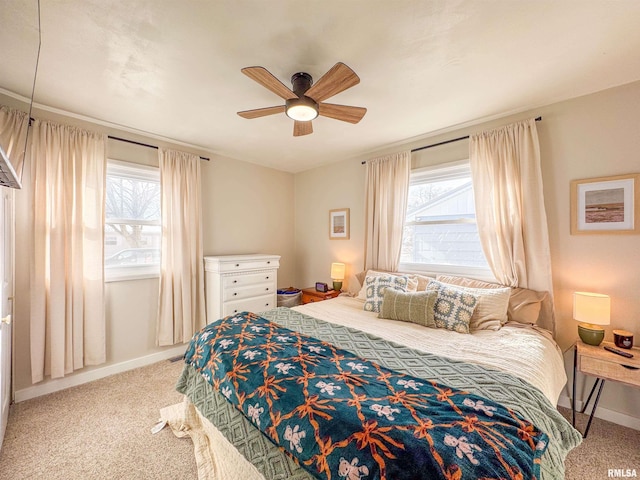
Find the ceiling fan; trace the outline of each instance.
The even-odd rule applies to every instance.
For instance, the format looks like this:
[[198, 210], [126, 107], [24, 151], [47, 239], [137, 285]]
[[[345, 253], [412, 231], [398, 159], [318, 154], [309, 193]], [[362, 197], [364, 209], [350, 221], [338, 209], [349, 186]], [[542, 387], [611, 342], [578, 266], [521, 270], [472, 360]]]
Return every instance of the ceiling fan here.
[[294, 121], [293, 136], [301, 136], [311, 134], [313, 130], [311, 121], [319, 115], [355, 124], [361, 120], [366, 112], [366, 108], [325, 103], [322, 101], [360, 83], [360, 79], [351, 68], [343, 63], [339, 62], [314, 84], [310, 74], [303, 72], [295, 73], [291, 79], [293, 89], [290, 89], [264, 68], [258, 66], [242, 68], [241, 72], [282, 98], [286, 100], [285, 105], [242, 111], [237, 114], [244, 118], [251, 119], [280, 113], [284, 113]]

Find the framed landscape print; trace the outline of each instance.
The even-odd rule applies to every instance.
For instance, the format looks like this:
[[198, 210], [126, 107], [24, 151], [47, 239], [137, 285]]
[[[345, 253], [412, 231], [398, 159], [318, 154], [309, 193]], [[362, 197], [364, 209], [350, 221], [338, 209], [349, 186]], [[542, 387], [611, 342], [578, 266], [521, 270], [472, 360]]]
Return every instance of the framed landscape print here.
[[638, 192], [640, 185], [640, 174], [623, 175], [571, 181], [571, 234], [603, 234], [626, 233], [640, 233], [640, 222], [636, 218], [640, 213], [640, 196]]
[[329, 237], [334, 240], [341, 239], [349, 239], [349, 209], [347, 208], [345, 209], [338, 209], [330, 210], [330, 233]]

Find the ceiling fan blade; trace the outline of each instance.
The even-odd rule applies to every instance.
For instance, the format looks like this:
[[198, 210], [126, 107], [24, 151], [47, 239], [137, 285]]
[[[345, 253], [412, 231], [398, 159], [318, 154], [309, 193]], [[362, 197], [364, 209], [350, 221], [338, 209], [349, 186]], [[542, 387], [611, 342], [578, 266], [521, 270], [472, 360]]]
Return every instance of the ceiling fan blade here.
[[319, 103], [319, 115], [355, 124], [359, 122], [367, 112], [367, 108], [324, 103]]
[[319, 103], [324, 100], [341, 92], [359, 83], [360, 79], [352, 69], [343, 63], [339, 62], [333, 67], [305, 92], [305, 95]]
[[246, 111], [237, 112], [239, 116], [247, 119], [251, 119], [285, 112], [285, 106], [283, 105], [281, 106], [267, 107], [265, 108], [248, 110]]
[[273, 75], [263, 67], [255, 66], [253, 67], [248, 67], [241, 69], [244, 74], [282, 98], [285, 99], [294, 99], [299, 97], [295, 93], [281, 82]]
[[312, 122], [310, 121], [294, 121], [294, 127], [293, 136], [302, 136], [307, 135], [313, 133]]

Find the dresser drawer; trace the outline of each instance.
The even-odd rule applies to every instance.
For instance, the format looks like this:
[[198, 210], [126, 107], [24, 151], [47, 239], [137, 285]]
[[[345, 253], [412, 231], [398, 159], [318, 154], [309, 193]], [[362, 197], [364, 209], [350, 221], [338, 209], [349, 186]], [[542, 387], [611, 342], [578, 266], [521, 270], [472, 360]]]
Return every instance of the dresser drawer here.
[[304, 292], [303, 291], [302, 298], [302, 303], [305, 304], [316, 302], [323, 301], [324, 299], [320, 297], [308, 294]]
[[276, 255], [256, 254], [243, 254], [239, 255], [208, 256], [204, 258], [207, 319], [209, 323], [228, 315], [246, 310], [258, 312], [276, 307], [277, 301], [277, 274], [280, 256]]
[[228, 262], [220, 262], [219, 271], [223, 273], [251, 270], [279, 268], [279, 260], [275, 259], [253, 259], [251, 260], [240, 260]]
[[225, 289], [241, 287], [263, 283], [273, 283], [277, 275], [276, 270], [267, 270], [262, 272], [231, 275], [223, 275], [222, 287]]
[[600, 358], [596, 358], [584, 355], [581, 355], [579, 368], [583, 373], [599, 377], [622, 382], [631, 385], [640, 386], [640, 368], [629, 365], [625, 366], [623, 357], [617, 363]]
[[222, 298], [223, 302], [231, 301], [271, 294], [275, 294], [277, 289], [275, 280], [271, 280], [265, 282], [251, 285], [227, 288], [223, 289]]
[[329, 292], [319, 292], [312, 288], [306, 288], [302, 290], [302, 303], [305, 304], [311, 303], [318, 302], [331, 299], [337, 297], [340, 293], [340, 291], [332, 290], [327, 291]]
[[223, 305], [223, 317], [244, 311], [248, 311], [256, 313], [262, 312], [276, 307], [276, 298], [275, 294], [256, 297], [244, 300], [225, 302]]

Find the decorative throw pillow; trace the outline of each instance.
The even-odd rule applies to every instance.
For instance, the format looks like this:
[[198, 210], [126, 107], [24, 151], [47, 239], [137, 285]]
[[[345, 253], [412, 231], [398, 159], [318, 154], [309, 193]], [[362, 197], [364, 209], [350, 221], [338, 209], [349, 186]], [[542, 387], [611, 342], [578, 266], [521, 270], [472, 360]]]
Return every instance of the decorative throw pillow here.
[[385, 289], [380, 312], [378, 317], [387, 319], [404, 321], [413, 323], [427, 327], [435, 327], [434, 312], [434, 306], [438, 291], [404, 292], [390, 288]]
[[[535, 324], [539, 319], [543, 304], [548, 301], [548, 293], [517, 287], [512, 287], [506, 317], [500, 321], [503, 325], [507, 320], [512, 321], [529, 324]], [[445, 283], [472, 288], [501, 289], [506, 287], [503, 285], [481, 281], [464, 277], [438, 275], [437, 280]]]
[[492, 287], [488, 288], [466, 286], [470, 284], [455, 283], [457, 279], [468, 280], [461, 277], [452, 277], [438, 276], [438, 282], [453, 285], [478, 297], [478, 302], [470, 322], [470, 331], [481, 330], [499, 330], [503, 324], [507, 322], [507, 313], [511, 292], [511, 288], [507, 287], [500, 287], [496, 285], [497, 288]]
[[434, 307], [434, 312], [435, 324], [437, 328], [443, 328], [461, 333], [469, 333], [469, 325], [478, 301], [477, 296], [454, 286], [435, 281], [433, 281], [428, 284], [428, 289], [437, 291], [437, 295]]
[[366, 299], [364, 305], [364, 310], [372, 312], [380, 312], [380, 307], [383, 301], [384, 294], [386, 287], [391, 287], [403, 291], [407, 291], [408, 277], [404, 276], [386, 275], [388, 276], [368, 276], [366, 277], [364, 286], [366, 295]]
[[394, 272], [388, 272], [369, 270], [368, 271], [357, 274], [356, 277], [360, 282], [362, 286], [357, 296], [358, 299], [366, 300], [367, 296], [366, 278], [370, 277], [379, 276], [398, 276], [407, 278], [407, 282], [406, 291], [416, 291], [418, 286], [418, 280], [411, 275]]

